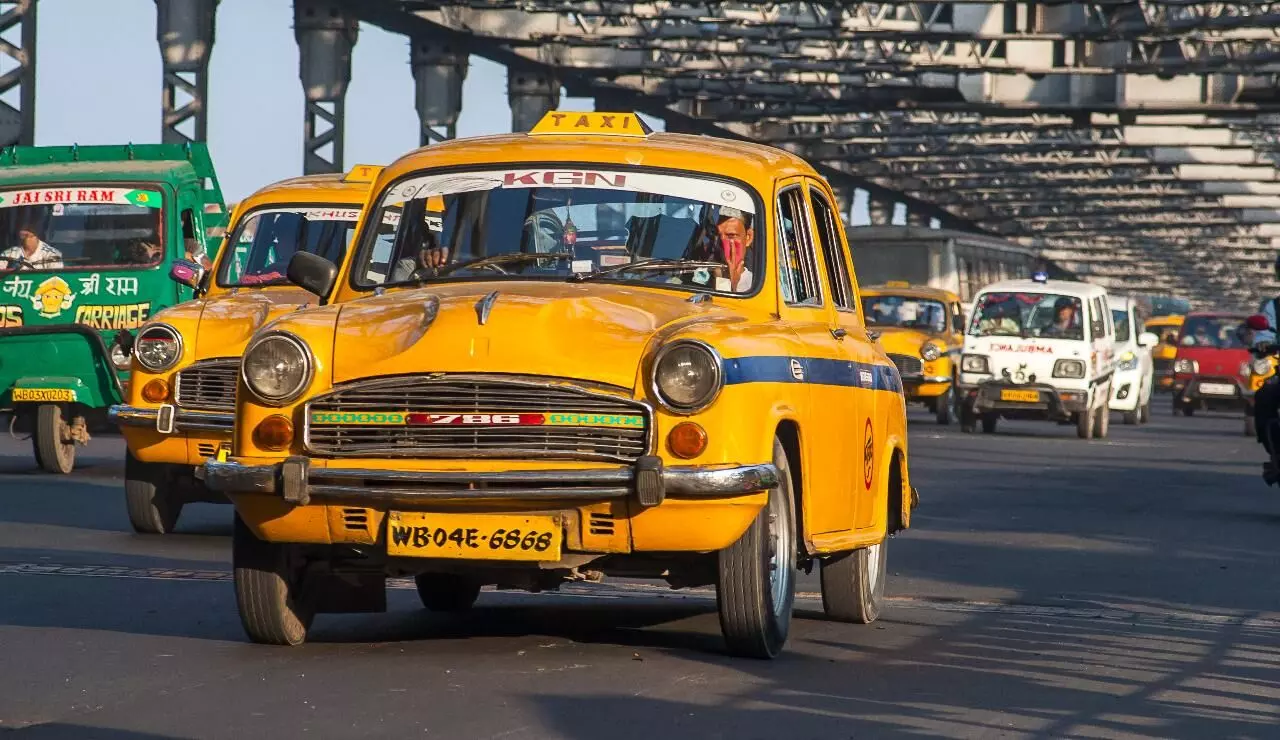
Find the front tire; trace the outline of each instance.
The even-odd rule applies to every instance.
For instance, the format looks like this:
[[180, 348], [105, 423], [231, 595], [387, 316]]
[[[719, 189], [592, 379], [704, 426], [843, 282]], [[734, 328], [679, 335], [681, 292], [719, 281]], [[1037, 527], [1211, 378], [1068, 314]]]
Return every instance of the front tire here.
[[718, 553], [717, 605], [721, 627], [729, 653], [740, 657], [773, 658], [781, 652], [788, 636], [795, 594], [796, 545], [793, 483], [785, 450], [775, 438], [773, 458], [779, 472], [779, 484], [768, 493], [768, 502], [738, 541]]
[[1139, 417], [1139, 423], [1144, 425], [1150, 422], [1150, 401], [1149, 399], [1140, 406]]
[[1095, 423], [1094, 436], [1099, 439], [1107, 438], [1109, 430], [1110, 412], [1109, 405], [1104, 405], [1096, 411], [1095, 418]]
[[130, 522], [135, 532], [147, 534], [165, 534], [173, 531], [184, 504], [176, 491], [171, 486], [165, 465], [145, 463], [137, 460], [130, 452], [126, 452], [125, 477], [126, 506]]
[[1079, 438], [1087, 440], [1092, 438], [1096, 422], [1095, 420], [1096, 412], [1094, 408], [1090, 408], [1077, 413], [1077, 434]]
[[238, 609], [244, 631], [254, 643], [295, 646], [304, 643], [314, 615], [314, 609], [303, 594], [302, 575], [305, 568], [297, 546], [265, 542], [257, 538], [237, 513], [234, 518], [233, 545], [234, 584]]
[[1123, 423], [1126, 425], [1136, 425], [1141, 423], [1141, 406], [1131, 411], [1127, 411], [1123, 412]]
[[455, 613], [469, 610], [476, 602], [482, 585], [476, 580], [452, 573], [420, 573], [415, 578], [415, 585], [420, 599], [424, 607], [435, 612]]
[[935, 399], [936, 406], [935, 413], [936, 422], [940, 425], [950, 425], [952, 417], [952, 410], [954, 403], [954, 388], [948, 388], [944, 393]]
[[47, 472], [57, 474], [69, 474], [74, 468], [76, 453], [75, 442], [71, 439], [69, 426], [64, 419], [63, 407], [55, 404], [41, 404], [37, 409], [35, 426], [32, 439], [35, 457], [39, 467]]
[[992, 434], [996, 431], [999, 419], [999, 415], [992, 413], [987, 413], [981, 416], [982, 431], [986, 434]]

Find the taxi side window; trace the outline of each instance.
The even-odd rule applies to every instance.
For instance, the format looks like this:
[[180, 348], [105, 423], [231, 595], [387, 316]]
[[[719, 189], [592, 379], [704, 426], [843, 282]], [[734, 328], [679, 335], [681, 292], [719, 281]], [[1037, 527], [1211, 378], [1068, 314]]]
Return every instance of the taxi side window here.
[[812, 246], [803, 216], [805, 207], [802, 192], [799, 187], [792, 187], [780, 193], [778, 198], [779, 244], [779, 273], [780, 287], [786, 304], [820, 306], [822, 302]]
[[839, 238], [839, 233], [834, 212], [822, 193], [817, 188], [810, 188], [810, 199], [813, 206], [816, 226], [828, 277], [828, 283], [836, 308], [843, 310], [855, 310], [852, 286], [846, 256]]

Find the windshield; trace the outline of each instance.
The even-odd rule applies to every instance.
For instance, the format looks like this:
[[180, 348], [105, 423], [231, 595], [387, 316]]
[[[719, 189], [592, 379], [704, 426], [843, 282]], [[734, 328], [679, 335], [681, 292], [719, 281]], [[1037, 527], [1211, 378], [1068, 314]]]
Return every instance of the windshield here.
[[227, 243], [231, 248], [221, 264], [218, 285], [225, 287], [277, 285], [287, 283], [286, 272], [292, 255], [300, 250], [321, 256], [339, 265], [354, 233], [360, 210], [346, 205], [331, 205], [271, 207], [252, 211], [241, 218]]
[[938, 301], [894, 295], [881, 295], [879, 296], [867, 296], [862, 299], [864, 317], [869, 325], [880, 327], [902, 327], [940, 333], [946, 330], [946, 310], [944, 304]]
[[757, 208], [753, 194], [739, 186], [720, 180], [642, 170], [611, 171], [512, 168], [413, 177], [391, 186], [380, 199], [376, 235], [364, 237], [352, 279], [355, 287], [426, 282], [445, 279], [558, 279], [596, 277], [703, 291], [743, 293], [754, 291], [761, 258], [755, 230]]
[[164, 249], [162, 195], [158, 189], [67, 185], [56, 188], [40, 188], [0, 191], [0, 271], [49, 271], [126, 269], [152, 266], [162, 261]]
[[1130, 328], [1128, 311], [1123, 310], [1112, 310], [1113, 320], [1115, 328], [1115, 341], [1120, 342], [1125, 342], [1130, 340]]
[[1200, 347], [1224, 349], [1241, 349], [1245, 347], [1236, 333], [1236, 329], [1243, 322], [1243, 317], [1190, 317], [1184, 322], [1178, 341], [1182, 347]]
[[968, 334], [978, 336], [1011, 336], [1057, 338], [1083, 340], [1083, 327], [1081, 301], [1078, 297], [1044, 293], [983, 293], [978, 299]]

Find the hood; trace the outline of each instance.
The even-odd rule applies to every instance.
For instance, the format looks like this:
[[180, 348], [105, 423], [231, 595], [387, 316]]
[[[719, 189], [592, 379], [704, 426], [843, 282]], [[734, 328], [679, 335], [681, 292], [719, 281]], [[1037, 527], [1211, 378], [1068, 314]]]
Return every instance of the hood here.
[[986, 355], [991, 372], [997, 378], [1004, 377], [1006, 370], [1009, 378], [1018, 383], [1032, 382], [1031, 375], [1035, 376], [1035, 382], [1052, 382], [1052, 373], [1054, 365], [1058, 359], [1079, 359], [1089, 363], [1091, 351], [1089, 345], [1081, 341], [1037, 337], [1033, 338], [1022, 338], [1014, 336], [994, 336], [984, 337], [966, 336], [964, 353]]
[[191, 301], [168, 309], [157, 318], [171, 322], [187, 319], [194, 328], [194, 358], [198, 360], [217, 357], [239, 356], [255, 332], [267, 322], [316, 300], [311, 294], [297, 288], [272, 288], [229, 293], [198, 301]]
[[1211, 347], [1178, 347], [1176, 358], [1193, 360], [1197, 363], [1200, 375], [1210, 375], [1230, 377], [1240, 376], [1241, 363], [1249, 362], [1252, 358], [1248, 350], [1242, 348], [1226, 349]]
[[[488, 281], [477, 283], [454, 283], [393, 292], [344, 304], [336, 325], [332, 382], [342, 383], [356, 378], [419, 372], [480, 372], [529, 374], [584, 379], [630, 389], [634, 387], [640, 362], [650, 341], [696, 322], [741, 321], [740, 314], [711, 302], [689, 304], [688, 295], [641, 288], [590, 283]], [[483, 301], [488, 304], [483, 325], [480, 321]]]
[[946, 336], [922, 330], [902, 327], [881, 327], [871, 326], [868, 330], [880, 333], [879, 342], [887, 353], [902, 354], [918, 356], [921, 347], [927, 341], [932, 340], [945, 348], [948, 343]]

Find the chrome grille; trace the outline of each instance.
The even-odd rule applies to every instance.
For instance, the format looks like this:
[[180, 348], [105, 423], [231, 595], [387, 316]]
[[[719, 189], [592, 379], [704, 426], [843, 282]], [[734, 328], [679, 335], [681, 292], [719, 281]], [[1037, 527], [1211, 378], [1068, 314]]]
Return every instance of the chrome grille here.
[[923, 365], [920, 358], [907, 355], [895, 354], [888, 355], [893, 362], [902, 376], [920, 375], [923, 371]]
[[[521, 376], [442, 375], [438, 376], [400, 376], [358, 381], [314, 399], [306, 405], [305, 445], [312, 454], [335, 456], [384, 456], [442, 458], [506, 457], [510, 458], [545, 457], [633, 461], [647, 451], [651, 414], [647, 406], [633, 400], [573, 385], [569, 381]], [[640, 417], [639, 425], [615, 426], [575, 425], [573, 415]], [[526, 425], [527, 417], [560, 418], [561, 425]], [[488, 422], [495, 415], [520, 419], [520, 424], [508, 425]], [[458, 415], [478, 420], [473, 422], [457, 419], [442, 423], [441, 417]]]
[[175, 393], [175, 404], [185, 409], [235, 412], [235, 394], [240, 358], [221, 358], [197, 362], [177, 374]]

